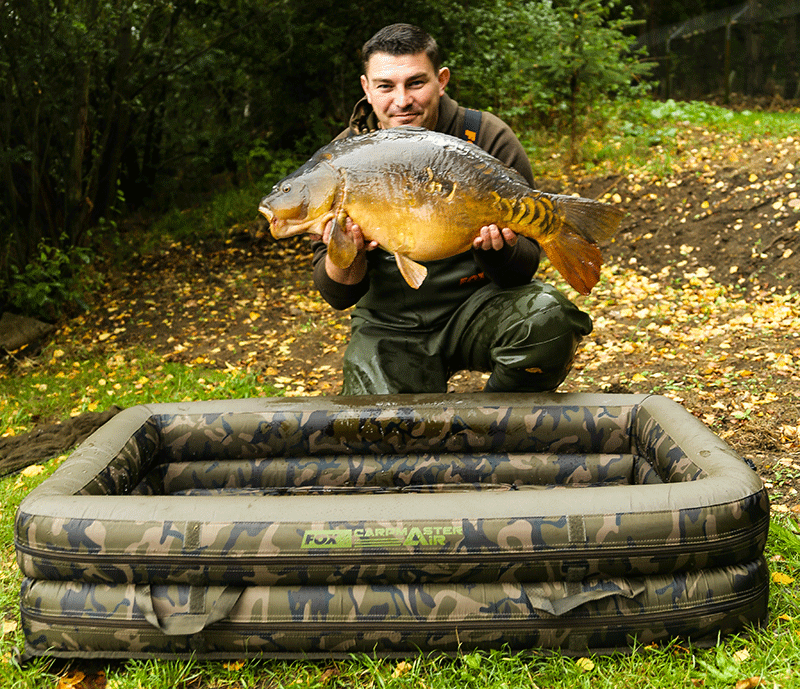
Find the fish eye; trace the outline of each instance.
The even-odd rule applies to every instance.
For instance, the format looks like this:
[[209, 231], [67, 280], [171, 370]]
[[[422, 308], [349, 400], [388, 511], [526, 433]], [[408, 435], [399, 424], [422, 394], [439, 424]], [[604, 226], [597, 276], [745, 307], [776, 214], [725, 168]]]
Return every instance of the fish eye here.
[[281, 187], [281, 192], [285, 193], [289, 193], [291, 191], [292, 187], [291, 183], [286, 182], [288, 183], [284, 183]]

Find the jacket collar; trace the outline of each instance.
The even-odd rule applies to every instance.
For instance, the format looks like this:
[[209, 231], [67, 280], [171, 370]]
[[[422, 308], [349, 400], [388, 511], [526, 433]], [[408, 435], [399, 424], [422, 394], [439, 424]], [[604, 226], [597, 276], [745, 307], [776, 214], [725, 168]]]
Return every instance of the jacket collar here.
[[[372, 107], [365, 96], [356, 103], [350, 119], [348, 135], [366, 134], [375, 131], [379, 128], [377, 118]], [[435, 131], [443, 133], [448, 133], [454, 128], [458, 114], [458, 103], [445, 93], [440, 99], [439, 108], [439, 114]]]

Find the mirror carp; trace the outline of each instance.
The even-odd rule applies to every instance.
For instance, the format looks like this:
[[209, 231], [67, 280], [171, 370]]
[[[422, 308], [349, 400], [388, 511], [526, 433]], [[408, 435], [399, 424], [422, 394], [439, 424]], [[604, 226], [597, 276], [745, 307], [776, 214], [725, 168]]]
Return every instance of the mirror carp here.
[[278, 183], [260, 203], [259, 210], [269, 221], [272, 235], [278, 240], [305, 232], [321, 235], [328, 220], [333, 222], [327, 253], [335, 265], [346, 269], [356, 257], [357, 248], [342, 228], [348, 215], [360, 227], [366, 241], [376, 240], [381, 248], [393, 253], [403, 277], [410, 286], [418, 289], [428, 272], [420, 262], [439, 260], [467, 251], [483, 225], [498, 224], [537, 241], [555, 268], [579, 293], [588, 294], [599, 279], [602, 258], [597, 243], [616, 233], [624, 213], [620, 208], [586, 198], [548, 193], [532, 189], [522, 176], [473, 144], [448, 135], [421, 128], [404, 126], [334, 141], [317, 151], [302, 167]]

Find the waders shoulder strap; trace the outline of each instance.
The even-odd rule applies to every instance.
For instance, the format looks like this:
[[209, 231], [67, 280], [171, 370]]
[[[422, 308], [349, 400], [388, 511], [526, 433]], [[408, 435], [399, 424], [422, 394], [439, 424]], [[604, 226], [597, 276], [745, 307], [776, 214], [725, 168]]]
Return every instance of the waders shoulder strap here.
[[464, 126], [464, 130], [462, 138], [471, 142], [475, 143], [480, 129], [482, 113], [480, 111], [471, 109], [465, 109]]

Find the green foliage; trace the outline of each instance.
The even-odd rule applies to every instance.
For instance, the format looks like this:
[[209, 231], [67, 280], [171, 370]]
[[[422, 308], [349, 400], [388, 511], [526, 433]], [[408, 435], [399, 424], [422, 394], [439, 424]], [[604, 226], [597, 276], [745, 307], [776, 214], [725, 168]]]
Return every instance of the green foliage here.
[[43, 240], [38, 247], [38, 253], [20, 270], [15, 265], [11, 266], [11, 281], [7, 291], [8, 301], [18, 312], [28, 315], [56, 318], [66, 306], [75, 305], [85, 308], [83, 296], [89, 284], [86, 272], [80, 272], [81, 267], [85, 268], [92, 262], [92, 251], [88, 249], [69, 245], [64, 249], [50, 244]]
[[450, 60], [454, 67], [454, 87], [464, 101], [482, 107], [488, 105], [517, 128], [552, 127], [557, 131], [568, 132], [574, 145], [589, 126], [593, 110], [612, 100], [636, 98], [646, 92], [648, 87], [643, 80], [649, 69], [630, 49], [633, 39], [625, 31], [632, 25], [630, 8], [624, 7], [619, 18], [612, 17], [612, 11], [618, 3], [595, 0], [550, 0], [513, 4], [496, 1], [483, 3], [469, 13], [469, 30], [454, 43]]

